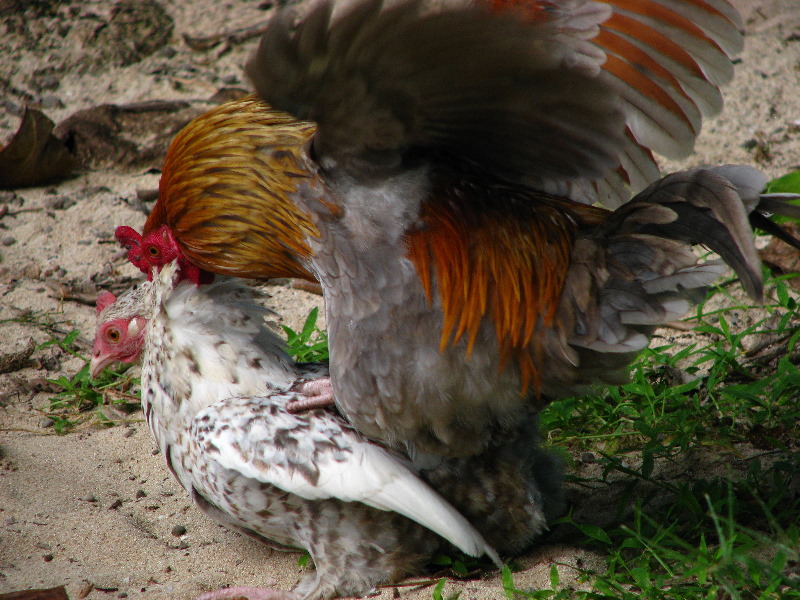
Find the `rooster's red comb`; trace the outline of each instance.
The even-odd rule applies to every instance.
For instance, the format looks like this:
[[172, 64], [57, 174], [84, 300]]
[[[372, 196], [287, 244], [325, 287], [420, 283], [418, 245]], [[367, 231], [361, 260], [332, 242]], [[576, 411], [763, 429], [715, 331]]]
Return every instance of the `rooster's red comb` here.
[[141, 246], [142, 242], [142, 235], [140, 234], [134, 229], [128, 226], [118, 226], [115, 231], [115, 236], [119, 243], [129, 250], [136, 246]]

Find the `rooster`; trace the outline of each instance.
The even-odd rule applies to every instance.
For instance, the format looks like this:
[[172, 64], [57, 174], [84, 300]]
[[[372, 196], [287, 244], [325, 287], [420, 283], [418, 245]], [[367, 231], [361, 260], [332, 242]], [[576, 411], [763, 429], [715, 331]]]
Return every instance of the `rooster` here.
[[[295, 364], [285, 352], [284, 343], [264, 325], [265, 311], [252, 290], [230, 280], [199, 287], [186, 280], [176, 261], [164, 265], [160, 274], [118, 297], [105, 291], [98, 296], [98, 320], [90, 372], [95, 376], [111, 362], [143, 359], [142, 402], [148, 424], [172, 472], [203, 512], [221, 523], [282, 549], [304, 546], [312, 555], [318, 570], [295, 588], [296, 597], [311, 598], [363, 594], [376, 584], [393, 581], [420, 568], [424, 560], [444, 544], [434, 531], [471, 555], [486, 554], [499, 561], [490, 543], [508, 555], [520, 552], [539, 536], [560, 506], [559, 468], [556, 460], [536, 446], [536, 419], [530, 419], [513, 435], [483, 455], [451, 460], [416, 454], [413, 462], [363, 439], [340, 417], [322, 409], [293, 414], [285, 408], [298, 397], [297, 381], [312, 382], [328, 373], [324, 364]], [[257, 590], [232, 589], [251, 600], [268, 596]], [[164, 255], [175, 251], [163, 245]]]
[[[733, 167], [677, 173], [660, 179], [650, 149], [673, 156], [689, 153], [703, 114], [713, 114], [721, 104], [718, 86], [731, 78], [731, 57], [741, 45], [737, 13], [726, 0], [538, 0], [486, 3], [451, 2], [435, 10], [422, 0], [356, 0], [341, 8], [322, 0], [295, 26], [288, 11], [275, 15], [246, 69], [259, 94], [223, 105], [196, 119], [174, 139], [166, 158], [158, 200], [145, 225], [144, 237], [169, 229], [188, 262], [210, 272], [249, 277], [296, 277], [320, 281], [324, 293], [330, 345], [330, 371], [336, 405], [358, 431], [372, 438], [445, 456], [462, 456], [483, 451], [495, 437], [553, 399], [582, 392], [588, 385], [625, 382], [628, 366], [656, 326], [679, 318], [690, 308], [683, 291], [707, 286], [724, 271], [720, 262], [698, 263], [691, 246], [701, 244], [717, 252], [737, 273], [751, 298], [761, 298], [762, 283], [748, 218], [769, 200], [758, 196], [765, 180], [754, 168]], [[597, 200], [615, 208], [614, 212], [593, 205]]]

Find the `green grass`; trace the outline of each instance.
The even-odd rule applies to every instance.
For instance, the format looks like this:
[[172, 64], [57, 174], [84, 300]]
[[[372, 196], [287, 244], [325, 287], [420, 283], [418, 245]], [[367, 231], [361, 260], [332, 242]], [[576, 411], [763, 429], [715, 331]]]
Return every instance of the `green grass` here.
[[[555, 402], [542, 413], [543, 432], [552, 445], [566, 449], [573, 462], [568, 481], [572, 503], [570, 513], [557, 522], [553, 534], [560, 540], [599, 553], [606, 561], [605, 572], [579, 571], [580, 590], [559, 587], [558, 570], [551, 571], [551, 589], [516, 590], [510, 570], [503, 575], [504, 589], [509, 598], [751, 599], [800, 598], [800, 492], [798, 478], [800, 474], [800, 372], [794, 352], [800, 329], [797, 304], [781, 279], [769, 279], [770, 299], [765, 303], [766, 317], [739, 330], [730, 325], [730, 315], [750, 308], [729, 301], [727, 308], [711, 311], [702, 303], [696, 314], [698, 340], [685, 348], [662, 343], [645, 351], [631, 369], [631, 382], [593, 395]], [[746, 357], [741, 343], [755, 335], [769, 335], [786, 349], [780, 353], [766, 352], [764, 360]]]
[[105, 370], [97, 380], [92, 380], [89, 375], [89, 360], [81, 352], [78, 344], [79, 330], [64, 328], [68, 321], [59, 321], [60, 313], [38, 312], [32, 311], [16, 318], [4, 320], [0, 322], [16, 322], [34, 326], [46, 332], [51, 339], [39, 345], [36, 350], [56, 346], [64, 353], [77, 357], [86, 364], [70, 378], [63, 376], [47, 381], [63, 390], [49, 399], [49, 404], [41, 410], [42, 414], [53, 421], [53, 431], [60, 434], [87, 426], [100, 425], [109, 425], [128, 420], [126, 416], [139, 408], [139, 393], [131, 393], [140, 381], [126, 373], [127, 367], [118, 372]]
[[43, 411], [45, 415], [54, 421], [53, 427], [56, 433], [65, 433], [79, 427], [90, 425], [99, 425], [112, 426], [120, 422], [126, 422], [132, 420], [124, 416], [132, 413], [140, 407], [140, 397], [138, 389], [133, 393], [133, 388], [139, 385], [139, 379], [127, 373], [128, 368], [123, 368], [118, 371], [107, 369], [96, 379], [92, 379], [89, 374], [89, 361], [74, 375], [70, 378], [63, 376], [48, 381], [63, 389], [50, 399], [48, 408]]
[[91, 378], [89, 372], [89, 360], [74, 347], [75, 340], [79, 334], [79, 330], [74, 330], [61, 337], [54, 337], [39, 347], [58, 345], [64, 352], [80, 358], [85, 363], [81, 369], [69, 379], [63, 375], [49, 381], [63, 390], [49, 399], [49, 406], [42, 412], [52, 420], [55, 433], [65, 433], [80, 426], [97, 425], [111, 426], [120, 421], [129, 420], [114, 412], [126, 415], [132, 413], [139, 408], [140, 397], [138, 392], [130, 393], [140, 380], [126, 373], [128, 365], [118, 371], [107, 369], [96, 379]]
[[281, 325], [287, 337], [289, 354], [298, 362], [312, 362], [329, 360], [327, 333], [317, 326], [318, 308], [314, 307], [308, 315], [301, 330], [297, 332], [285, 325]]

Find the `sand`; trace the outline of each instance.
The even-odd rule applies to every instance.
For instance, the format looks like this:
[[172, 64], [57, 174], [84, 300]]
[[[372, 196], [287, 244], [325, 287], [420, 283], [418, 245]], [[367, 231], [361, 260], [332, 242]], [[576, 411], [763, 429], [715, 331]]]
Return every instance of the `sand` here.
[[[288, 590], [304, 573], [295, 554], [280, 554], [219, 526], [202, 516], [168, 473], [139, 412], [122, 416], [129, 422], [110, 428], [92, 427], [57, 436], [40, 411], [54, 395], [45, 380], [72, 376], [85, 363], [54, 346], [37, 349], [23, 367], [0, 375], [0, 592], [65, 585], [71, 598], [164, 598], [183, 600], [223, 585], [274, 585]], [[57, 124], [80, 109], [153, 100], [187, 100], [191, 111], [208, 109], [207, 99], [223, 87], [245, 87], [241, 66], [257, 40], [221, 42], [205, 50], [190, 48], [189, 39], [250, 27], [269, 18], [269, 4], [234, 0], [162, 1], [159, 8], [144, 2], [157, 18], [138, 29], [136, 45], [119, 33], [120, 18], [111, 19], [113, 2], [37, 3], [0, 2], [6, 28], [0, 40], [0, 144], [18, 128], [20, 108], [27, 102], [38, 106]], [[112, 240], [113, 227], [124, 223], [140, 229], [151, 203], [141, 200], [136, 192], [157, 188], [158, 176], [144, 158], [132, 166], [92, 164], [89, 170], [63, 183], [0, 193], [0, 202], [10, 210], [0, 221], [0, 355], [53, 339], [43, 323], [56, 327], [56, 338], [78, 328], [84, 356], [93, 330], [94, 309], [90, 304], [99, 288], [128, 283], [138, 275]], [[746, 44], [733, 82], [724, 89], [726, 107], [722, 115], [706, 124], [695, 154], [681, 163], [666, 161], [666, 168], [733, 162], [757, 165], [772, 177], [800, 167], [800, 11], [795, 0], [740, 2], [746, 25]], [[519, 588], [548, 586], [551, 564], [603, 567], [602, 558], [570, 544], [570, 532], [562, 532], [520, 559]], [[279, 283], [270, 287], [275, 310], [295, 329], [320, 298]], [[503, 598], [497, 573], [488, 572], [481, 578], [449, 584], [445, 594], [461, 589], [463, 598]], [[381, 597], [430, 598], [431, 588], [410, 586], [380, 590]], [[138, 132], [134, 140], [142, 149], [172, 134], [166, 125], [161, 131]], [[573, 569], [560, 565], [561, 585], [575, 585]], [[577, 509], [588, 510], [597, 499], [582, 498]], [[27, 316], [32, 323], [9, 322]]]

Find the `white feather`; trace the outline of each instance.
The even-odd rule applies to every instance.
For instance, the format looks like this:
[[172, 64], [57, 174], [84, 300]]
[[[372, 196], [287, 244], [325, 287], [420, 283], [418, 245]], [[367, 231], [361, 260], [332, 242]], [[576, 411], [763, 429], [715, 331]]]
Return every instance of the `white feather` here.
[[[467, 554], [474, 556], [486, 554], [498, 565], [503, 565], [496, 553], [462, 515], [399, 460], [380, 447], [365, 441], [352, 431], [341, 428], [327, 415], [315, 415], [313, 419], [325, 422], [317, 424], [326, 429], [321, 436], [330, 443], [330, 428], [335, 430], [336, 442], [343, 449], [313, 456], [311, 452], [297, 452], [300, 457], [314, 458], [313, 464], [302, 465], [309, 469], [318, 469], [318, 477], [313, 482], [296, 463], [288, 463], [283, 449], [271, 442], [275, 417], [266, 414], [253, 422], [246, 434], [231, 427], [214, 436], [206, 436], [203, 442], [212, 442], [219, 451], [217, 461], [225, 468], [309, 500], [335, 499], [347, 502], [360, 502], [377, 509], [397, 512], [436, 532]], [[280, 417], [279, 426], [285, 429], [304, 426], [299, 417], [284, 412]], [[214, 406], [197, 415], [197, 420], [209, 417], [231, 422], [223, 416], [226, 408]]]

